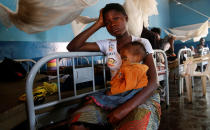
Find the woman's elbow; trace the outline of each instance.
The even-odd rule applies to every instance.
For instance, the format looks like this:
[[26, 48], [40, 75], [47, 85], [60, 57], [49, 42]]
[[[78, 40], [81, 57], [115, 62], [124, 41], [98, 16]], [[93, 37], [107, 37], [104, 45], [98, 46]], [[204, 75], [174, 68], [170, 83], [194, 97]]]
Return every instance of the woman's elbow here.
[[72, 52], [77, 50], [73, 47], [69, 45], [71, 44], [69, 43], [66, 48], [69, 52]]
[[67, 46], [66, 49], [69, 51], [73, 51], [70, 49], [71, 48]]
[[155, 82], [154, 85], [153, 85], [155, 90], [158, 88], [159, 84], [158, 82]]
[[155, 90], [158, 88], [159, 84], [157, 78], [154, 78], [149, 81], [150, 83], [151, 81], [151, 85], [154, 91]]

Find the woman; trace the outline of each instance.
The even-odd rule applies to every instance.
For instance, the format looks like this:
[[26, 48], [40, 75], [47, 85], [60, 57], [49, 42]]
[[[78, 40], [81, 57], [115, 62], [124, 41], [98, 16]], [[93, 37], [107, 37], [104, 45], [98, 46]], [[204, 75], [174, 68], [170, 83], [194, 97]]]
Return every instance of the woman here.
[[[114, 124], [116, 129], [122, 129], [120, 128], [127, 129], [131, 128], [142, 129], [158, 129], [160, 117], [160, 102], [159, 95], [155, 91], [157, 88], [157, 75], [152, 55], [153, 51], [151, 46], [148, 40], [131, 36], [127, 31], [126, 26], [127, 20], [128, 22], [128, 17], [124, 9], [120, 4], [113, 3], [106, 5], [100, 12], [99, 20], [86, 30], [73, 39], [68, 45], [67, 48], [70, 51], [100, 51], [104, 52], [107, 56], [107, 64], [111, 71], [112, 78], [116, 73], [119, 68], [120, 68], [121, 62], [120, 56], [118, 52], [127, 44], [137, 40], [141, 41], [144, 45], [147, 52], [148, 53], [144, 61], [144, 62], [149, 68], [147, 75], [148, 75], [148, 85], [144, 88], [132, 98], [112, 111], [108, 113], [107, 117], [109, 123]], [[115, 40], [104, 40], [96, 42], [91, 43], [87, 43], [86, 40], [94, 33], [102, 27], [106, 27], [107, 31], [117, 39]], [[73, 118], [72, 124], [72, 129], [83, 129], [87, 128], [81, 125], [75, 125], [79, 122], [87, 122], [93, 124], [96, 122], [90, 122], [83, 120], [81, 116], [83, 111], [81, 109]], [[100, 121], [95, 123], [105, 123], [106, 118], [101, 118], [100, 116]], [[87, 112], [86, 114], [91, 114]], [[95, 109], [96, 111], [99, 109]]]

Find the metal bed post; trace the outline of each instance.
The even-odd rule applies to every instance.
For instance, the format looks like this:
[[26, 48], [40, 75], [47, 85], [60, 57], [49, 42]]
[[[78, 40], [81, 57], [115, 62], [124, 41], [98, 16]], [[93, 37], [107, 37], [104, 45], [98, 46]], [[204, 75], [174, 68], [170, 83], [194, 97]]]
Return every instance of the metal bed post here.
[[93, 56], [91, 56], [92, 64], [92, 78], [93, 82], [92, 80], [93, 84], [93, 90], [95, 93], [95, 81], [94, 68], [94, 61]]
[[76, 82], [76, 77], [75, 64], [75, 58], [73, 56], [72, 60], [73, 72], [73, 79], [74, 83], [73, 81], [74, 85], [74, 94], [76, 97], [77, 93], [76, 88], [76, 84], [75, 80]]
[[58, 94], [59, 98], [58, 96], [59, 100], [61, 100], [61, 96], [60, 85], [60, 80], [59, 67], [59, 58], [56, 58], [56, 62], [57, 72], [57, 82], [58, 90]]
[[165, 79], [166, 85], [166, 99], [167, 103], [166, 103], [168, 107], [169, 105], [169, 80], [168, 82], [169, 78], [169, 74], [168, 67], [168, 62], [166, 54], [165, 55], [164, 51], [161, 50], [162, 54], [163, 53], [165, 61], [165, 65], [166, 71], [165, 69], [166, 73]]
[[105, 61], [105, 56], [103, 56], [103, 61], [102, 59], [103, 65], [103, 70], [104, 82], [105, 87], [107, 90], [106, 79], [106, 74]]
[[[170, 105], [169, 100], [169, 75], [168, 66], [168, 62], [167, 57], [164, 51], [162, 50], [157, 49], [155, 50], [154, 51], [155, 57], [154, 61], [155, 59], [155, 64], [157, 67], [156, 63], [157, 65], [156, 57], [157, 59], [157, 53], [159, 53], [163, 54], [164, 60], [165, 60], [164, 65], [165, 63], [165, 70], [164, 68], [165, 74], [164, 79], [166, 86], [165, 85], [164, 89], [166, 92], [166, 105], [169, 106]], [[161, 70], [160, 72], [162, 72]], [[158, 77], [159, 79], [159, 76]]]

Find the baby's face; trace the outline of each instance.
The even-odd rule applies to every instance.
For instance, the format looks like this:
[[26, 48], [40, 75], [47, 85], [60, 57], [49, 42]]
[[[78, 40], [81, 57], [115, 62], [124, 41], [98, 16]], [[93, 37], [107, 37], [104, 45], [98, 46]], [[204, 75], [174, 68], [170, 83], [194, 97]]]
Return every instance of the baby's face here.
[[139, 62], [141, 61], [141, 56], [140, 55], [138, 56], [133, 56], [128, 50], [124, 49], [125, 50], [121, 50], [120, 53], [122, 61], [125, 61], [126, 60], [132, 63]]

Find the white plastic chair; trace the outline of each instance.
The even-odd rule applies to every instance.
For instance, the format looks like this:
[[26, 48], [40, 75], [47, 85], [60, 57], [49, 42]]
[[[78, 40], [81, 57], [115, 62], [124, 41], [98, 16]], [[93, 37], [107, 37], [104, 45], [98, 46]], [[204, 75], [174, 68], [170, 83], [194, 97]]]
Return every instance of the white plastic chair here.
[[[187, 61], [187, 58], [192, 56], [192, 52], [190, 48], [182, 48], [184, 49], [180, 49], [178, 53], [178, 69], [179, 83], [179, 93], [177, 94], [181, 95], [183, 92], [184, 77], [182, 76], [184, 72], [184, 65], [185, 64], [181, 63], [181, 56], [184, 56], [186, 59]], [[192, 84], [194, 87], [194, 79], [192, 76]], [[190, 55], [187, 55], [188, 54]]]
[[[210, 48], [207, 47], [203, 48], [199, 50], [201, 55], [201, 56], [205, 56], [205, 55], [209, 54], [209, 49]], [[199, 67], [200, 65], [201, 71], [202, 73], [204, 70], [204, 66], [208, 64], [208, 63], [209, 62], [205, 61], [198, 64]]]

